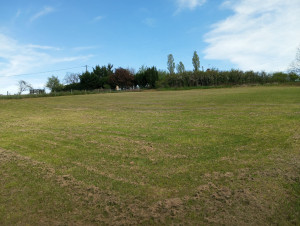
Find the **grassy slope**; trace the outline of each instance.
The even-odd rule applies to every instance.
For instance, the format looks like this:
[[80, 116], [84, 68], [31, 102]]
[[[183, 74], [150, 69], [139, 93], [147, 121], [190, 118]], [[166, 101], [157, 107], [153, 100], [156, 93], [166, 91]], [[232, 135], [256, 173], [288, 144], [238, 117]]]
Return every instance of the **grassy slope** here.
[[299, 177], [300, 173], [300, 87], [256, 87], [244, 88], [108, 94], [15, 100], [0, 100], [0, 224], [23, 223], [33, 224], [38, 223], [58, 224], [65, 223], [168, 223], [172, 222], [226, 224], [239, 223], [300, 223]]

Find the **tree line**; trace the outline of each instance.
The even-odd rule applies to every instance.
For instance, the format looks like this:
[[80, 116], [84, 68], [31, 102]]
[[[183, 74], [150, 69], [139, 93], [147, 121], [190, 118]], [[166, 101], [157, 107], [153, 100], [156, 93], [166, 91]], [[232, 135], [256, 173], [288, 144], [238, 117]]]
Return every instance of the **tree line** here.
[[167, 58], [167, 71], [159, 70], [154, 66], [150, 67], [142, 66], [136, 73], [133, 69], [119, 68], [114, 69], [112, 64], [100, 66], [99, 65], [95, 66], [91, 72], [87, 71], [80, 74], [67, 74], [62, 82], [55, 76], [49, 77], [46, 86], [48, 88], [53, 92], [77, 90], [113, 89], [119, 88], [120, 89], [145, 88], [157, 88], [180, 87], [209, 86], [234, 85], [251, 84], [282, 83], [299, 81], [299, 69], [294, 67], [295, 70], [291, 70], [288, 72], [283, 72], [269, 73], [263, 72], [245, 71], [233, 69], [229, 71], [223, 71], [213, 68], [205, 70], [201, 69], [200, 60], [196, 51], [195, 51], [192, 58], [193, 70], [191, 71], [186, 70], [184, 65], [181, 61], [176, 65], [173, 55], [169, 54]]
[[159, 72], [155, 66], [151, 67], [142, 66], [136, 74], [133, 70], [122, 68], [117, 68], [113, 70], [113, 64], [110, 64], [102, 66], [97, 65], [91, 72], [87, 71], [80, 74], [76, 74], [72, 73], [65, 76], [64, 81], [64, 86], [57, 77], [53, 76], [48, 79], [46, 86], [48, 88], [53, 92], [76, 90], [84, 90], [107, 89], [116, 89], [117, 87], [122, 90], [127, 89], [132, 89], [137, 87], [142, 88], [156, 88], [156, 84], [159, 78], [158, 76]]

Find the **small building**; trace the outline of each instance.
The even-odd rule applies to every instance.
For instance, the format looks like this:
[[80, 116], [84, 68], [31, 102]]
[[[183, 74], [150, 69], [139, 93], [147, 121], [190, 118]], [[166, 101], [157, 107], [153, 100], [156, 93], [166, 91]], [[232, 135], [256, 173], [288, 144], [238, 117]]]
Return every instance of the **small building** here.
[[30, 94], [44, 94], [45, 93], [45, 89], [30, 89]]

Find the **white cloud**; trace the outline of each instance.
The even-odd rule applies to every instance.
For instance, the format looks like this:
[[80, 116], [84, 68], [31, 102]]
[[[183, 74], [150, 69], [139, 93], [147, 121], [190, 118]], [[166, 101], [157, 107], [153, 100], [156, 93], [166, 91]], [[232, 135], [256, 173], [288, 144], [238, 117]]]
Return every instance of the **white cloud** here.
[[35, 14], [30, 18], [30, 22], [32, 22], [36, 20], [41, 17], [53, 12], [54, 12], [54, 8], [53, 7], [49, 7], [47, 6], [42, 9], [42, 10]]
[[0, 57], [2, 60], [2, 66], [0, 70], [0, 76], [9, 76], [15, 74], [20, 74], [33, 68], [39, 64], [45, 59], [48, 58], [48, 55], [42, 52], [38, 52], [26, 45], [23, 46], [19, 44], [14, 40], [0, 33]]
[[[28, 45], [24, 45], [19, 43], [15, 40], [5, 35], [0, 33], [0, 90], [9, 90], [10, 87], [16, 87], [15, 77], [12, 75], [18, 75], [32, 73], [36, 72], [37, 70], [41, 71], [45, 71], [45, 67], [46, 69], [52, 68], [56, 69], [55, 64], [65, 63], [69, 62], [73, 62], [82, 65], [82, 62], [87, 60], [93, 56], [91, 55], [69, 56], [60, 56], [62, 55], [61, 51], [57, 52], [57, 50], [62, 50], [55, 47], [48, 46], [34, 45], [32, 44]], [[6, 78], [5, 82], [2, 81]]]
[[33, 45], [33, 44], [28, 45], [24, 45], [20, 44], [15, 40], [8, 37], [0, 33], [0, 65], [1, 63], [0, 74], [2, 76], [11, 76], [11, 75], [27, 73], [34, 70], [36, 68], [42, 67], [42, 66], [65, 62], [82, 61], [86, 60], [93, 55], [79, 56], [63, 56], [63, 57], [51, 54], [50, 54], [49, 50], [60, 50], [62, 49], [50, 46]]
[[195, 8], [203, 5], [206, 1], [207, 0], [176, 0], [177, 6], [178, 8], [176, 12], [178, 13], [179, 12], [186, 8], [191, 10], [195, 9]]
[[296, 49], [300, 42], [300, 0], [267, 0], [263, 1], [259, 0], [237, 0], [233, 1], [225, 1], [222, 7], [228, 7], [235, 13], [226, 19], [215, 24], [210, 32], [205, 35], [205, 40], [209, 45], [204, 51], [206, 59], [224, 60], [228, 60], [236, 65], [243, 70], [264, 70], [269, 71], [286, 70], [288, 66], [295, 56]]

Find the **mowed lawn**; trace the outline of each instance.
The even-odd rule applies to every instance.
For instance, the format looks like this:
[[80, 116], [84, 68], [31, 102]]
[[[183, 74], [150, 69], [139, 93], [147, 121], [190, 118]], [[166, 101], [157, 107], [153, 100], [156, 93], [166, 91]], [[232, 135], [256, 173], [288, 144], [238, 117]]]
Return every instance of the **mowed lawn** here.
[[163, 91], [118, 93], [14, 100], [0, 100], [0, 225], [17, 224], [21, 225], [128, 224], [222, 224], [231, 225], [300, 224], [300, 87], [241, 87], [235, 88], [177, 91]]

